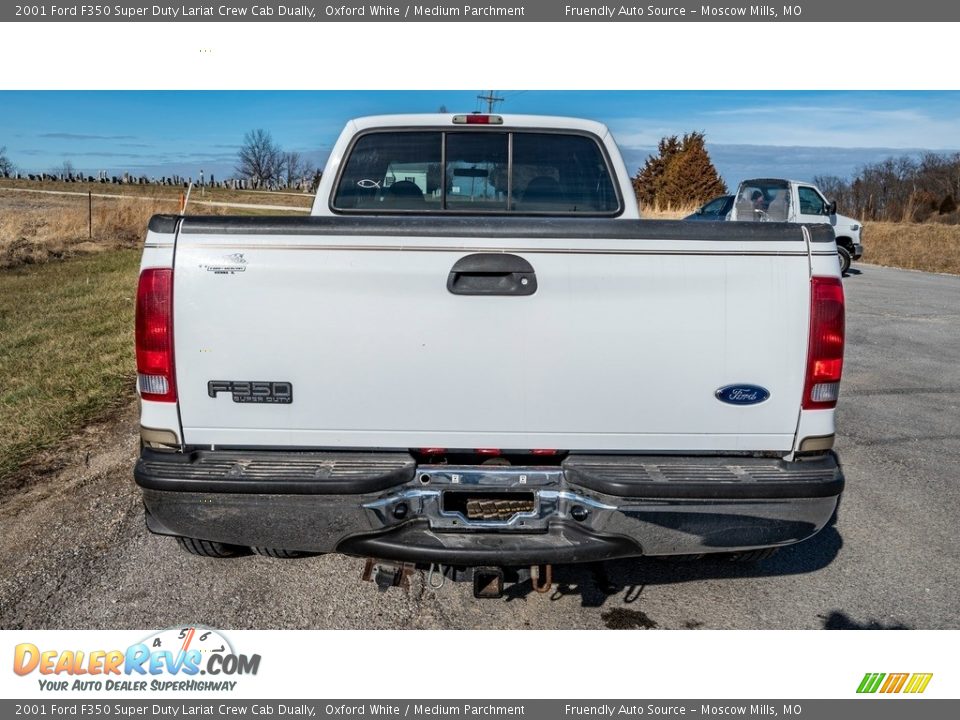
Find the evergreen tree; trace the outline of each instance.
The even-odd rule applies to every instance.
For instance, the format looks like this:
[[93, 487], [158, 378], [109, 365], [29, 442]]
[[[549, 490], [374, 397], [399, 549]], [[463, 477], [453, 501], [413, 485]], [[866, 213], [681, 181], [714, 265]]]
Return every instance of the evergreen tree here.
[[638, 199], [644, 204], [655, 204], [664, 173], [670, 162], [680, 149], [680, 144], [677, 136], [669, 136], [661, 139], [658, 145], [658, 154], [648, 156], [644, 166], [633, 179], [634, 189]]
[[632, 181], [638, 198], [642, 203], [662, 208], [679, 207], [702, 203], [714, 197], [727, 193], [727, 187], [720, 178], [705, 146], [705, 133], [692, 131], [681, 138], [674, 136], [663, 138], [658, 145], [658, 155], [648, 157], [644, 166]]

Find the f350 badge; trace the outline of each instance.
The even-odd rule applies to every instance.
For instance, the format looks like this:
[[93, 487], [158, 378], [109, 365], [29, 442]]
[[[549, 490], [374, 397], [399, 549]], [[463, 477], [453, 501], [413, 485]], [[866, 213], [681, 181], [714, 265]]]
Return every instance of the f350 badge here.
[[208, 382], [208, 395], [215, 399], [219, 393], [228, 391], [231, 395], [234, 403], [292, 404], [292, 383], [283, 381], [234, 381], [212, 380]]
[[767, 389], [760, 386], [748, 384], [736, 384], [722, 387], [715, 392], [716, 398], [722, 402], [734, 405], [752, 405], [762, 403], [770, 397], [770, 393]]

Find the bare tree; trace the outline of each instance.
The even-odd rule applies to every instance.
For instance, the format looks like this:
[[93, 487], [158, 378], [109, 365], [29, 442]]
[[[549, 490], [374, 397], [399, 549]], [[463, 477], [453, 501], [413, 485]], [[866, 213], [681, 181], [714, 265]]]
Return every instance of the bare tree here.
[[854, 205], [852, 185], [844, 179], [833, 175], [818, 175], [813, 178], [814, 183], [822, 192], [828, 200], [832, 200], [837, 202], [838, 208], [842, 208], [844, 212], [854, 212], [848, 209]]
[[282, 175], [288, 187], [292, 186], [298, 181], [302, 180], [307, 175], [307, 167], [305, 162], [300, 153], [293, 151], [283, 153], [283, 170]]
[[61, 176], [67, 179], [79, 174], [71, 160], [65, 159], [60, 165], [55, 167], [50, 170], [50, 174], [54, 176]]
[[244, 141], [238, 153], [238, 158], [235, 170], [241, 177], [249, 178], [256, 187], [266, 186], [280, 179], [284, 164], [284, 155], [279, 145], [274, 142], [270, 133], [262, 129], [256, 129], [245, 134]]
[[16, 167], [8, 157], [6, 153], [6, 146], [2, 146], [0, 149], [0, 176], [8, 177], [16, 172]]

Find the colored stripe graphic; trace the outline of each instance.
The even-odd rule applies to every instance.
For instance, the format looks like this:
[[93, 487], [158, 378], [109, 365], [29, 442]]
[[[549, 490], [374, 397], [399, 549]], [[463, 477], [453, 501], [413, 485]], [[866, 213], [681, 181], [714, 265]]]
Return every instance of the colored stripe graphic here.
[[883, 673], [871, 673], [867, 672], [855, 692], [863, 694], [870, 694], [878, 692], [885, 694], [907, 693], [916, 694], [923, 693], [933, 677], [933, 673], [892, 673], [888, 675]]
[[881, 688], [879, 692], [884, 693], [899, 693], [909, 677], [909, 673], [890, 673]]
[[906, 693], [923, 693], [932, 678], [933, 674], [931, 673], [915, 673], [912, 676], [904, 691]]
[[859, 693], [872, 693], [876, 692], [885, 676], [885, 673], [866, 673], [856, 692]]

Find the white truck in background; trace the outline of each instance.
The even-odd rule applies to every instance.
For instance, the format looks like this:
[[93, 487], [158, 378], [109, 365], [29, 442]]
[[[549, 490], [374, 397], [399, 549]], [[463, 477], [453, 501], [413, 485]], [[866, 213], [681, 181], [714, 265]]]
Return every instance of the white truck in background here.
[[853, 260], [861, 259], [863, 252], [861, 239], [862, 233], [862, 223], [852, 218], [838, 214], [836, 202], [827, 200], [821, 191], [812, 183], [776, 178], [756, 178], [742, 181], [736, 193], [733, 205], [727, 219], [734, 221], [760, 221], [806, 223], [828, 223], [833, 228], [842, 275], [847, 273]]
[[147, 232], [137, 298], [136, 336], [142, 448], [135, 470], [151, 532], [174, 537], [190, 552], [221, 558], [252, 551], [282, 557], [334, 552], [368, 558], [367, 574], [384, 584], [401, 581], [414, 565], [473, 583], [477, 597], [499, 596], [506, 576], [525, 567], [538, 590], [550, 585], [550, 564], [716, 553], [752, 560], [815, 535], [834, 514], [845, 481], [833, 445], [844, 340], [844, 302], [833, 232], [824, 224], [640, 221], [629, 175], [610, 132], [597, 122], [557, 117], [433, 114], [359, 118], [348, 123], [329, 157], [310, 217], [155, 216]]

